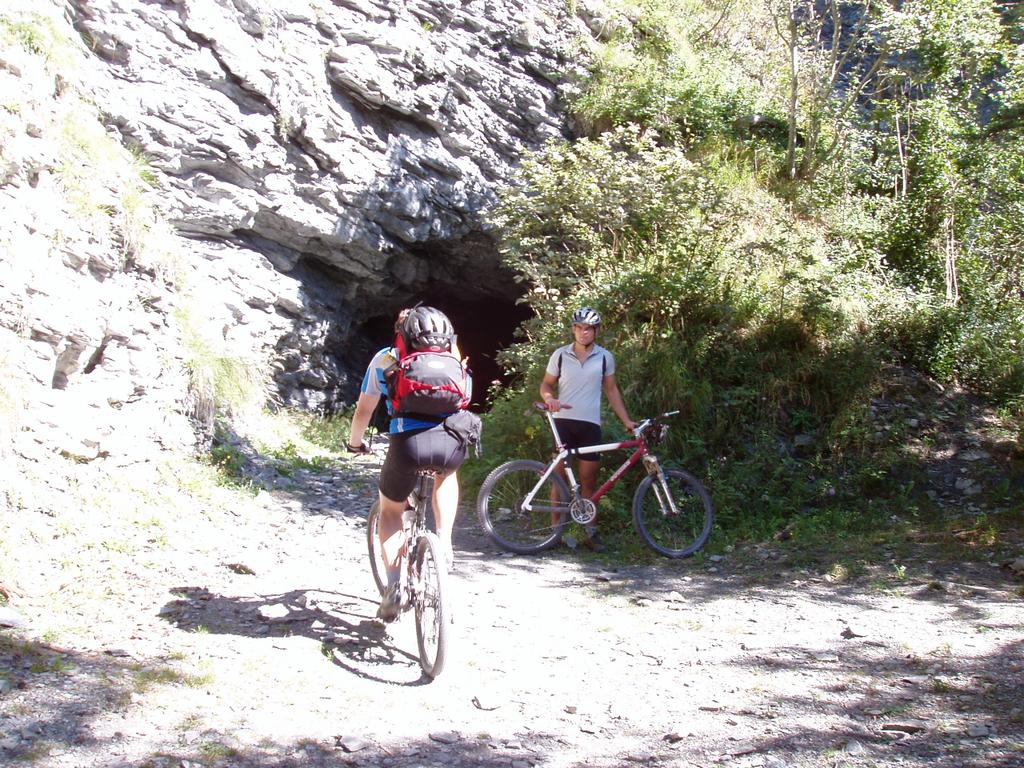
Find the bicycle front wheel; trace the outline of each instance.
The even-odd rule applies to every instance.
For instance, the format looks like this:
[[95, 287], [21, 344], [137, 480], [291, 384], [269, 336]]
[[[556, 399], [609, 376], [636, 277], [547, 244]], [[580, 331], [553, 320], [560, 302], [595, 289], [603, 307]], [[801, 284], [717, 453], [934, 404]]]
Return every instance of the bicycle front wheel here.
[[380, 540], [379, 531], [380, 505], [378, 500], [372, 504], [367, 521], [367, 541], [371, 572], [380, 593], [383, 597], [386, 585], [386, 566]]
[[447, 571], [439, 540], [435, 534], [427, 532], [417, 540], [415, 552], [413, 596], [419, 657], [422, 670], [429, 678], [436, 678], [442, 671], [448, 654], [449, 634], [451, 620], [448, 600]]
[[[481, 524], [490, 537], [502, 548], [520, 554], [532, 554], [550, 547], [559, 540], [567, 524], [570, 493], [566, 483], [559, 474], [551, 474], [543, 484], [537, 485], [547, 466], [537, 461], [527, 460], [516, 460], [505, 463], [493, 470], [481, 486], [477, 502], [478, 513]], [[524, 508], [523, 502], [527, 494], [537, 488], [529, 510]]]
[[674, 502], [676, 512], [673, 511], [657, 475], [648, 475], [640, 484], [635, 493], [633, 503], [633, 515], [636, 528], [647, 544], [658, 553], [671, 558], [687, 557], [698, 551], [708, 539], [713, 523], [713, 512], [710, 497], [701, 482], [687, 472], [677, 469], [664, 469], [665, 482]]

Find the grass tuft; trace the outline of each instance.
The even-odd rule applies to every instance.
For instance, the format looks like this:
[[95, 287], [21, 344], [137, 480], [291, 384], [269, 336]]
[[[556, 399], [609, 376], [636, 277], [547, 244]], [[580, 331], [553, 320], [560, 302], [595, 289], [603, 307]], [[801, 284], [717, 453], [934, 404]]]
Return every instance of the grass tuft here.
[[187, 356], [185, 366], [190, 378], [190, 386], [203, 410], [243, 417], [261, 411], [273, 398], [272, 372], [268, 360], [231, 352], [225, 343], [202, 329], [195, 306], [177, 311], [176, 316], [182, 335], [182, 340]]

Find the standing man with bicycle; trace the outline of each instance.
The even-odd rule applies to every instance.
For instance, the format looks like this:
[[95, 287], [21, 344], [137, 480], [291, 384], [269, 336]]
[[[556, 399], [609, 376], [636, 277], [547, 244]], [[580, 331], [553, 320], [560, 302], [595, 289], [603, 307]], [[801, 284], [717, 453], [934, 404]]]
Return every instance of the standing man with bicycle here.
[[[388, 622], [398, 617], [401, 609], [398, 587], [404, 508], [421, 470], [432, 470], [438, 473], [434, 486], [433, 505], [436, 526], [448, 568], [453, 560], [452, 533], [459, 501], [459, 486], [456, 471], [466, 457], [468, 441], [461, 438], [446, 420], [460, 411], [456, 407], [449, 413], [435, 414], [403, 413], [395, 404], [394, 373], [400, 362], [399, 342], [410, 350], [429, 349], [445, 350], [458, 356], [453, 326], [445, 314], [432, 307], [419, 306], [400, 312], [395, 325], [396, 345], [383, 348], [372, 359], [364, 376], [352, 421], [348, 450], [354, 453], [369, 452], [363, 443], [363, 437], [381, 397], [384, 397], [391, 420], [389, 427], [390, 441], [379, 479], [380, 539], [387, 570], [388, 584], [378, 610], [378, 617]], [[479, 423], [475, 416], [466, 412], [467, 416]], [[464, 398], [468, 404], [469, 393]]]
[[[611, 408], [629, 431], [635, 430], [636, 423], [629, 415], [615, 377], [615, 361], [612, 353], [595, 342], [601, 323], [600, 313], [589, 307], [582, 307], [571, 315], [573, 342], [557, 349], [551, 356], [539, 389], [541, 398], [554, 415], [560, 438], [566, 447], [573, 448], [601, 443], [601, 396], [603, 391]], [[595, 491], [600, 458], [599, 453], [577, 457], [582, 495], [589, 499]], [[584, 545], [597, 553], [606, 548], [597, 536], [596, 521], [587, 526]]]

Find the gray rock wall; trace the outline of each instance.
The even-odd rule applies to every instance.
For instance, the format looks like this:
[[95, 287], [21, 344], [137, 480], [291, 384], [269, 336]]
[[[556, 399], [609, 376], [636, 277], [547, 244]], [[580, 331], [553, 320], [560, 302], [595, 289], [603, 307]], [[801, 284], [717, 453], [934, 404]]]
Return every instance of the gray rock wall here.
[[[0, 432], [15, 424], [21, 453], [55, 449], [85, 461], [100, 456], [137, 456], [141, 442], [182, 446], [191, 440], [187, 340], [183, 338], [183, 314], [225, 352], [262, 361], [275, 374], [282, 402], [316, 408], [349, 401], [371, 348], [361, 332], [367, 322], [390, 315], [413, 293], [458, 284], [469, 299], [507, 301], [514, 292], [481, 217], [526, 151], [567, 132], [559, 97], [591, 32], [557, 0], [373, 2], [369, 0], [9, 0], [0, 11], [0, 88], [9, 106], [0, 112], [0, 372], [6, 383], [0, 403]], [[136, 164], [145, 186], [86, 167], [74, 179], [75, 143], [102, 145], [116, 146], [118, 163]], [[130, 222], [135, 197], [145, 197], [142, 224]], [[136, 229], [146, 234], [144, 247], [133, 240]], [[93, 112], [69, 119], [85, 103]]]
[[194, 236], [199, 250], [211, 241], [226, 241], [255, 252], [286, 276], [307, 259], [329, 266], [334, 284], [326, 306], [312, 308], [316, 315], [349, 305], [360, 312], [392, 312], [407, 296], [436, 281], [463, 282], [468, 292], [508, 298], [513, 286], [498, 269], [495, 249], [461, 246], [484, 228], [480, 217], [525, 151], [566, 132], [557, 91], [575, 65], [569, 53], [582, 28], [559, 0], [449, 2], [442, 0], [398, 3], [368, 0], [293, 2], [214, 0], [144, 3], [115, 0], [71, 0], [75, 25], [105, 64], [91, 85], [127, 145], [138, 148], [168, 181], [167, 215], [179, 231]]

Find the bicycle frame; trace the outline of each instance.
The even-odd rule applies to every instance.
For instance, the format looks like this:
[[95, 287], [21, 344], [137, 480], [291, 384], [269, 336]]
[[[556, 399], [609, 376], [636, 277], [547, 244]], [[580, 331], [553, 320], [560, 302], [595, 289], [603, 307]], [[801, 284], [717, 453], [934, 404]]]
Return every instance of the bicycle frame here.
[[[420, 472], [403, 515], [402, 530], [404, 538], [398, 553], [399, 578], [398, 585], [399, 602], [398, 613], [414, 610], [418, 650], [421, 668], [428, 677], [434, 678], [443, 670], [448, 651], [449, 639], [447, 626], [450, 621], [449, 599], [446, 595], [447, 572], [439, 539], [427, 523], [426, 508], [437, 478], [434, 472]], [[372, 571], [381, 595], [386, 594], [381, 572], [387, 568], [386, 564], [377, 560], [379, 540], [369, 544]], [[372, 536], [376, 527], [372, 522], [368, 527], [368, 536]], [[379, 519], [379, 506], [376, 513], [371, 512], [371, 519]]]
[[417, 476], [416, 484], [408, 499], [415, 512], [415, 522], [409, 532], [413, 537], [428, 529], [426, 518], [426, 505], [433, 492], [433, 487], [436, 480], [436, 473], [419, 472]]
[[[655, 460], [648, 465], [648, 471], [659, 476], [660, 483], [664, 487], [664, 478], [660, 464], [649, 452], [648, 446], [639, 429], [636, 437], [619, 442], [598, 444], [576, 448], [566, 448], [560, 439], [554, 419], [550, 411], [544, 409], [558, 451], [531, 491], [523, 498], [522, 507], [531, 511], [534, 498], [542, 486], [556, 470], [560, 462], [568, 479], [571, 492], [575, 497], [579, 494], [580, 486], [575, 477], [570, 462], [565, 460], [572, 457], [599, 453], [605, 451], [635, 449], [619, 468], [600, 486], [590, 498], [595, 504], [618, 483], [621, 478], [633, 467], [647, 456]], [[666, 492], [665, 495], [673, 514], [679, 514], [671, 494]]]
[[413, 490], [410, 494], [408, 502], [413, 508], [403, 511], [403, 525], [402, 529], [404, 538], [399, 556], [401, 563], [401, 578], [404, 588], [411, 573], [412, 567], [411, 550], [421, 536], [430, 531], [426, 515], [427, 504], [433, 493], [433, 486], [436, 481], [436, 473], [420, 472]]

